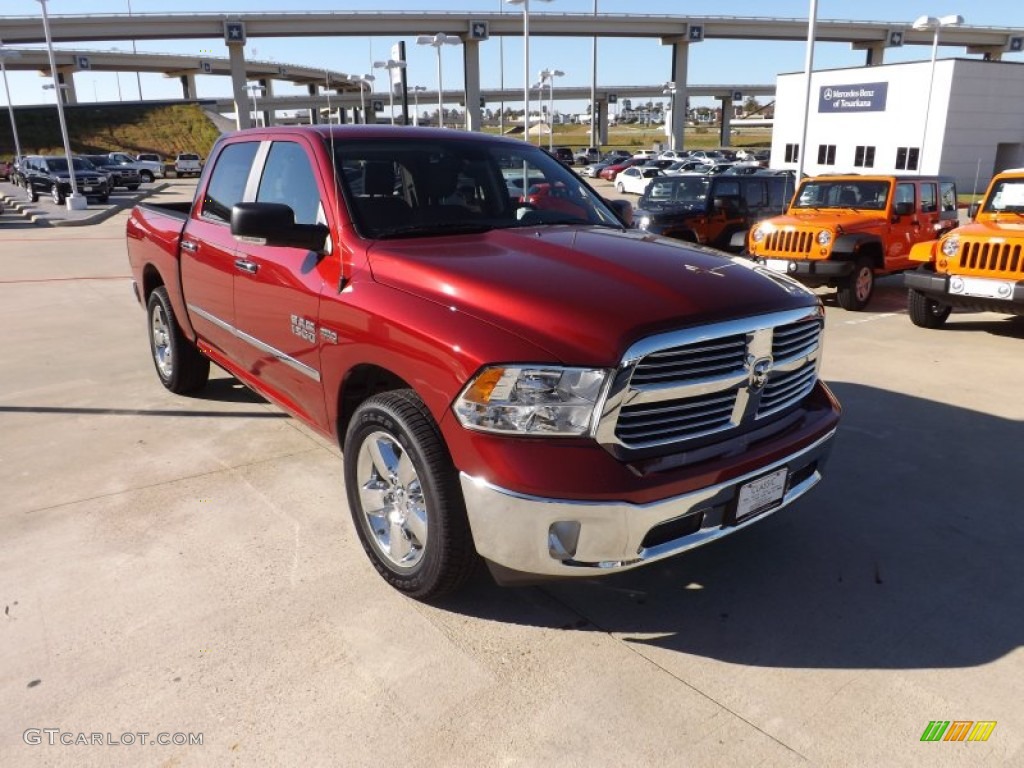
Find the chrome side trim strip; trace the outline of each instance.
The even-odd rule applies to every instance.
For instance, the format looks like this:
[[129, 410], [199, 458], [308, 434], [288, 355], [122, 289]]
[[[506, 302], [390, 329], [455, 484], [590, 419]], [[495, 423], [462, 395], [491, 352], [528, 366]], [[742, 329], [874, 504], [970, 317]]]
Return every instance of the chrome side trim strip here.
[[210, 313], [192, 304], [187, 304], [188, 309], [238, 338], [250, 344], [263, 352], [269, 354], [300, 373], [319, 383], [321, 379], [320, 372], [266, 343], [238, 329], [232, 325]]

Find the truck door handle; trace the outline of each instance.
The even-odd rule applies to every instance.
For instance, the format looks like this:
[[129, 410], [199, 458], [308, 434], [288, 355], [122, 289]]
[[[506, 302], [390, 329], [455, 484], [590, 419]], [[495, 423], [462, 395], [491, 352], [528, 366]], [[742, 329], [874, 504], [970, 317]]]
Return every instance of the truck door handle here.
[[198, 250], [198, 246], [196, 242], [189, 240], [181, 240], [180, 247], [184, 250], [192, 252], [196, 252]]
[[251, 274], [255, 274], [258, 270], [259, 266], [256, 262], [253, 262], [243, 258], [237, 258], [234, 263], [239, 270], [244, 271]]

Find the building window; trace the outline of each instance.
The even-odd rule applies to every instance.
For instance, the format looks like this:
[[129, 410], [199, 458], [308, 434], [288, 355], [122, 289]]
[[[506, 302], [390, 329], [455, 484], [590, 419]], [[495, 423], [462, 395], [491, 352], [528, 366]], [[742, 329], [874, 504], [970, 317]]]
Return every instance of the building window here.
[[915, 147], [899, 147], [897, 150], [895, 166], [897, 170], [917, 170], [919, 157], [919, 148]]
[[799, 144], [785, 144], [785, 162], [797, 162], [799, 158]]
[[819, 145], [818, 150], [818, 165], [835, 165], [835, 153], [836, 149], [835, 145]]
[[875, 146], [857, 146], [855, 150], [855, 158], [854, 165], [857, 167], [867, 167], [869, 168], [874, 166]]

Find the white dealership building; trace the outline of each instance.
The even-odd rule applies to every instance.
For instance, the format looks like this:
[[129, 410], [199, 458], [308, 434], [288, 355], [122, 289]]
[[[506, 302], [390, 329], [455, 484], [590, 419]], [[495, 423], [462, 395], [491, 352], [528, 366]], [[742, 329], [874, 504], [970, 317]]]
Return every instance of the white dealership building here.
[[982, 191], [993, 174], [1007, 168], [1024, 166], [1024, 64], [973, 59], [948, 59], [929, 61], [818, 71], [812, 73], [805, 149], [800, 147], [807, 85], [803, 72], [778, 76], [771, 167], [798, 168], [800, 151], [804, 151], [804, 173], [811, 175], [847, 172], [870, 173], [944, 174], [955, 178], [960, 192]]

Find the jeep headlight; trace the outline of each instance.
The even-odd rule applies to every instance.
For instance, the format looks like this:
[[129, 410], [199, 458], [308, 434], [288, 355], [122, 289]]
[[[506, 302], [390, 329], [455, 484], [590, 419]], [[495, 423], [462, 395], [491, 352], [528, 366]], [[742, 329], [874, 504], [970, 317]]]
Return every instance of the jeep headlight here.
[[595, 410], [610, 372], [603, 369], [567, 368], [552, 366], [492, 366], [484, 369], [473, 378], [455, 401], [454, 411], [461, 424], [467, 428], [491, 433], [548, 436], [579, 436], [588, 434], [594, 421]]
[[944, 255], [950, 258], [954, 257], [958, 252], [960, 245], [960, 241], [958, 236], [954, 235], [946, 238], [942, 243], [941, 250]]
[[768, 229], [765, 227], [758, 226], [754, 227], [754, 231], [750, 235], [750, 239], [754, 241], [755, 243], [759, 243], [763, 240], [768, 236]]
[[828, 246], [832, 241], [832, 233], [828, 230], [821, 230], [818, 234], [816, 239], [820, 246]]

